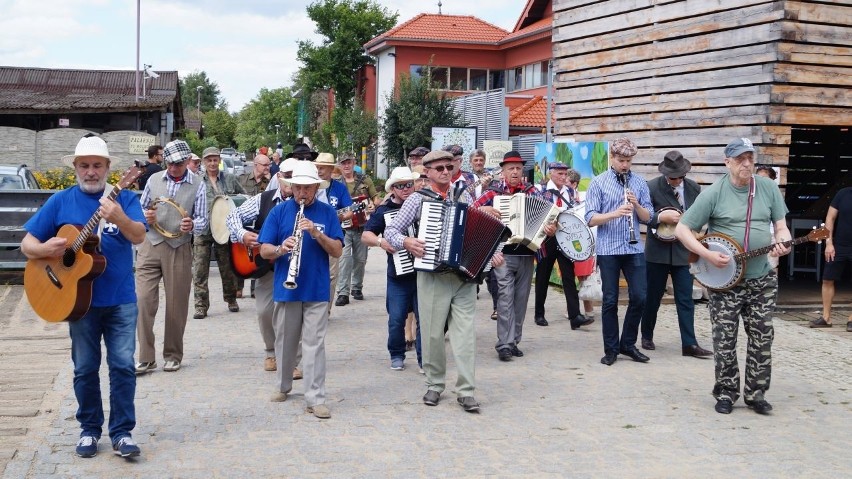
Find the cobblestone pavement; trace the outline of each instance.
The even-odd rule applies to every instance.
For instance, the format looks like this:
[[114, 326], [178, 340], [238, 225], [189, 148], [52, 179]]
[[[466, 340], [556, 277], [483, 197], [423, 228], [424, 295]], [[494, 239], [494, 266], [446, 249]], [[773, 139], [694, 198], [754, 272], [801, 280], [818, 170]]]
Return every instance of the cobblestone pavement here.
[[[19, 286], [0, 286], [0, 453], [0, 468], [8, 478], [71, 477], [365, 477], [597, 477], [623, 475], [634, 477], [842, 477], [852, 471], [850, 420], [852, 416], [852, 335], [839, 326], [849, 310], [837, 309], [836, 327], [830, 332], [805, 328], [811, 310], [786, 311], [776, 323], [773, 381], [767, 399], [776, 407], [771, 417], [759, 416], [738, 402], [731, 416], [713, 412], [713, 361], [682, 357], [673, 305], [663, 305], [649, 364], [635, 363], [623, 356], [611, 368], [599, 364], [602, 348], [600, 322], [573, 332], [562, 314], [565, 302], [555, 290], [548, 296], [549, 328], [532, 323], [531, 301], [522, 345], [525, 357], [501, 364], [494, 351], [495, 331], [488, 294], [483, 287], [477, 310], [477, 398], [482, 404], [481, 415], [463, 413], [450, 386], [437, 407], [423, 406], [424, 381], [410, 355], [403, 372], [389, 370], [384, 305], [385, 258], [372, 251], [368, 263], [363, 300], [333, 309], [327, 340], [327, 387], [332, 418], [324, 421], [305, 413], [301, 382], [295, 382], [295, 395], [283, 403], [270, 403], [275, 374], [262, 371], [262, 344], [251, 299], [240, 299], [241, 313], [228, 313], [217, 280], [210, 281], [214, 299], [208, 319], [188, 321], [183, 369], [173, 374], [159, 370], [138, 380], [136, 404], [138, 425], [133, 434], [144, 453], [130, 462], [112, 454], [105, 434], [97, 458], [81, 459], [73, 453], [78, 434], [66, 324], [49, 324], [35, 318]], [[707, 308], [697, 307], [696, 330], [701, 345], [711, 348]], [[155, 327], [161, 343], [162, 316]], [[448, 384], [454, 384], [454, 368], [451, 363]], [[741, 359], [746, 341], [740, 341]]]

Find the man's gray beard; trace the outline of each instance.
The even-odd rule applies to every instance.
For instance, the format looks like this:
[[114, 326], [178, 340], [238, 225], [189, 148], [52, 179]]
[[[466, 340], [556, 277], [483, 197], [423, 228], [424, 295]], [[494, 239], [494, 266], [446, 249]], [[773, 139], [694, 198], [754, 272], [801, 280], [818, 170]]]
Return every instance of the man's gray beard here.
[[92, 194], [96, 193], [100, 193], [104, 191], [106, 184], [106, 176], [102, 178], [98, 184], [94, 186], [86, 183], [77, 175], [78, 184], [81, 190], [86, 193]]

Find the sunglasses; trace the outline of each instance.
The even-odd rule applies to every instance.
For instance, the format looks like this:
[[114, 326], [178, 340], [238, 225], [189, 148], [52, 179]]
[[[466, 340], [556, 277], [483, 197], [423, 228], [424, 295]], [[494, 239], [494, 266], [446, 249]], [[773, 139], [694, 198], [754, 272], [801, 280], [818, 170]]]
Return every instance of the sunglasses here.
[[443, 165], [435, 167], [427, 167], [430, 169], [436, 170], [437, 172], [442, 173], [446, 170], [448, 172], [452, 172], [454, 168], [454, 165], [450, 164], [446, 165]]
[[397, 190], [402, 190], [407, 188], [411, 188], [415, 185], [413, 181], [408, 181], [410, 182], [403, 183], [399, 183], [392, 185], [393, 188]]

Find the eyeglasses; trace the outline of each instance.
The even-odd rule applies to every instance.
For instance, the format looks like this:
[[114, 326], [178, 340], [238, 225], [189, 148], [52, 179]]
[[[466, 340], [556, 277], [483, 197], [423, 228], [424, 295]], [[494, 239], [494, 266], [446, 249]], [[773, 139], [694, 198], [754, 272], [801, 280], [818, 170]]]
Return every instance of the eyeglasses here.
[[427, 167], [427, 168], [435, 170], [440, 173], [442, 173], [446, 170], [448, 172], [452, 172], [454, 168], [454, 165], [450, 164], [446, 165], [443, 165], [435, 167]]
[[168, 166], [183, 166], [185, 163], [185, 161], [180, 161], [178, 162], [172, 162], [168, 163]]
[[256, 161], [255, 165], [263, 167], [267, 167], [270, 166], [270, 163], [257, 163]]
[[669, 180], [674, 181], [678, 180], [682, 180], [686, 177], [684, 176], [680, 176], [682, 177], [668, 177]]
[[398, 190], [402, 190], [407, 188], [411, 188], [415, 185], [413, 181], [408, 181], [410, 182], [403, 183], [399, 183], [392, 185], [393, 188]]

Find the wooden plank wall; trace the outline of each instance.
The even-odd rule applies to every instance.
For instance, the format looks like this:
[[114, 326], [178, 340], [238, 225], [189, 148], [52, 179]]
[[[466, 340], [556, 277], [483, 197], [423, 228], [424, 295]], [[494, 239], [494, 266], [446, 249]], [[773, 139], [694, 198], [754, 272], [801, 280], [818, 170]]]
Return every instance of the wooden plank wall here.
[[657, 165], [668, 150], [679, 149], [693, 164], [691, 178], [708, 185], [725, 173], [723, 147], [735, 137], [749, 137], [758, 148], [758, 161], [782, 167], [781, 184], [785, 185], [792, 125], [852, 125], [852, 0], [789, 1], [723, 0], [554, 0], [553, 54], [555, 62], [556, 135], [584, 141], [629, 136], [641, 147], [633, 168], [648, 178], [658, 176]]

